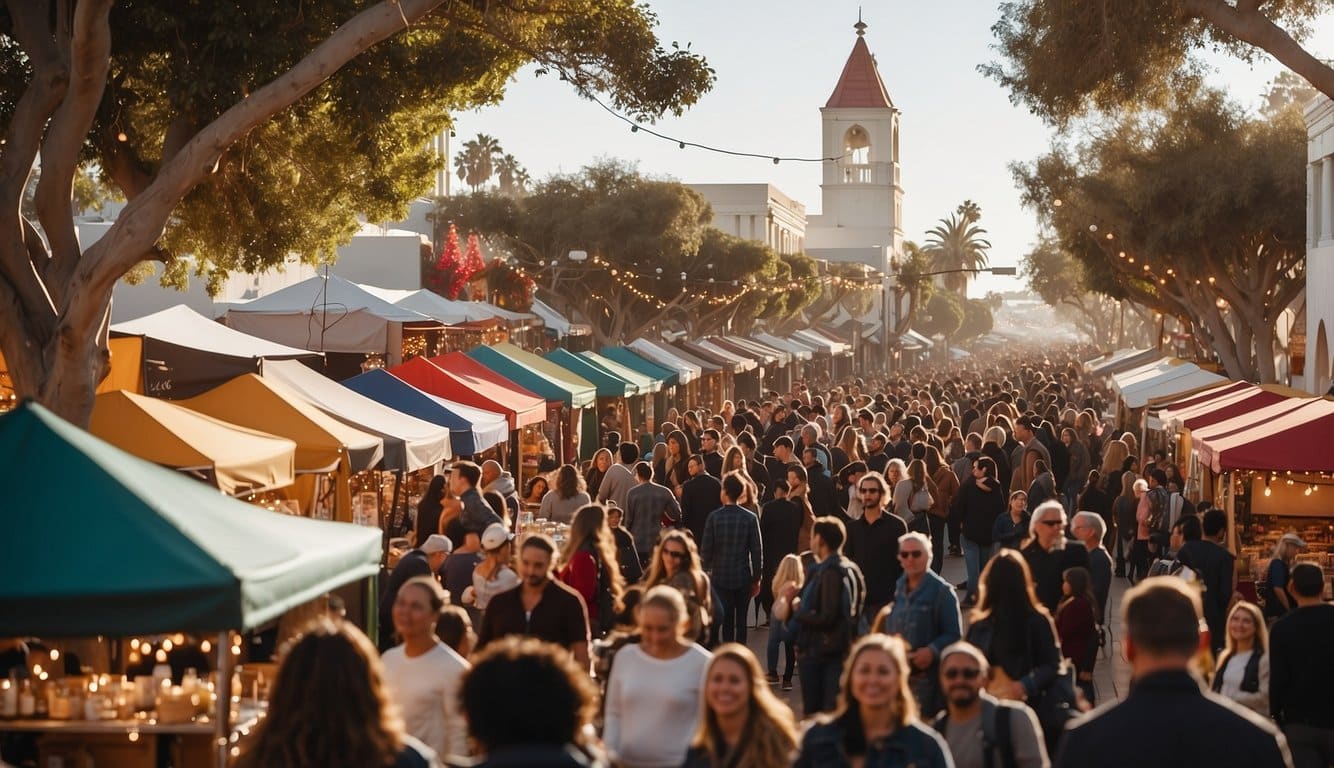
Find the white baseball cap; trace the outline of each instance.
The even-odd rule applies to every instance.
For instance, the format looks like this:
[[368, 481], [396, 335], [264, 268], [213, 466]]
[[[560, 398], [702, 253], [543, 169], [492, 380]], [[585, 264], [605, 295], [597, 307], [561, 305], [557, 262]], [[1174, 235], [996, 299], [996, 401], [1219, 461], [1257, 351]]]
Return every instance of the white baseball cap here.
[[430, 554], [442, 553], [447, 554], [451, 553], [453, 548], [451, 540], [446, 536], [439, 534], [431, 534], [419, 548], [423, 553]]
[[481, 545], [484, 550], [491, 551], [514, 539], [515, 535], [511, 532], [501, 523], [493, 523], [486, 528], [481, 537]]

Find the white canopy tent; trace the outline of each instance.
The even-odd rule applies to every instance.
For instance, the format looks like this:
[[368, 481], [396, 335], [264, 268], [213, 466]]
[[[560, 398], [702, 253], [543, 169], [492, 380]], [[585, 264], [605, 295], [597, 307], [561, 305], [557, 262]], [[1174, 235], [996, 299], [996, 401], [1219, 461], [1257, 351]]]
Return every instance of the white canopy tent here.
[[703, 371], [699, 366], [692, 363], [675, 354], [670, 350], [641, 338], [631, 342], [626, 346], [637, 353], [678, 373], [680, 383], [684, 385], [699, 378], [703, 375]]
[[225, 318], [227, 325], [235, 329], [277, 342], [306, 349], [331, 352], [385, 355], [387, 364], [394, 365], [401, 361], [402, 336], [404, 325], [435, 327], [440, 324], [429, 316], [393, 304], [336, 275], [319, 275], [252, 301], [229, 305]]
[[752, 335], [758, 341], [764, 344], [790, 353], [795, 360], [803, 361], [812, 359], [813, 351], [811, 347], [793, 342], [786, 339], [781, 339], [766, 332], [758, 332]]
[[386, 469], [412, 471], [431, 466], [452, 456], [449, 429], [414, 417], [382, 404], [343, 386], [298, 362], [292, 361], [267, 361], [262, 367], [262, 377], [282, 383], [325, 412], [349, 425], [380, 436], [384, 439], [385, 451], [383, 462]]
[[1129, 409], [1145, 407], [1151, 400], [1205, 387], [1226, 381], [1225, 377], [1201, 369], [1194, 364], [1175, 358], [1165, 358], [1154, 363], [1113, 375], [1112, 386]]
[[210, 353], [234, 357], [256, 359], [262, 358], [283, 359], [315, 357], [319, 354], [305, 349], [289, 346], [238, 331], [201, 315], [183, 303], [140, 318], [110, 325], [112, 333], [145, 337]]

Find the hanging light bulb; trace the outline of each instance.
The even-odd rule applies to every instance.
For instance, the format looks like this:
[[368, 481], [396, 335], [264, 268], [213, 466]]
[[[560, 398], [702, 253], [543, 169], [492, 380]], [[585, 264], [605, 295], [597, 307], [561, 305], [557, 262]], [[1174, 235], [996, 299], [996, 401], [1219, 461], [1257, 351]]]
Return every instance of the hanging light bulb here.
[[1268, 498], [1271, 494], [1270, 481], [1270, 477], [1266, 476], [1265, 479], [1265, 486], [1264, 495]]

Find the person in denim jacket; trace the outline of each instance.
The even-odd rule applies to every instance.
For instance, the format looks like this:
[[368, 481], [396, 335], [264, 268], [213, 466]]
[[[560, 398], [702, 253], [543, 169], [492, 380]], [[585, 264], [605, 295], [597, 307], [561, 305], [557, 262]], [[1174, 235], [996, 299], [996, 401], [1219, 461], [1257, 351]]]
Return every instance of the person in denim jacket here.
[[796, 768], [840, 768], [856, 764], [865, 768], [954, 768], [950, 752], [942, 737], [919, 720], [917, 707], [908, 685], [909, 667], [904, 640], [873, 633], [861, 639], [853, 646], [843, 673], [838, 708], [831, 714], [818, 718], [803, 736]]
[[941, 703], [937, 671], [938, 660], [944, 648], [961, 639], [961, 616], [958, 598], [953, 586], [930, 569], [932, 550], [927, 537], [919, 532], [911, 532], [900, 538], [899, 558], [904, 572], [897, 584], [894, 602], [877, 618], [876, 627], [881, 633], [900, 636], [909, 647], [908, 658], [912, 671], [910, 685], [921, 712], [938, 712]]

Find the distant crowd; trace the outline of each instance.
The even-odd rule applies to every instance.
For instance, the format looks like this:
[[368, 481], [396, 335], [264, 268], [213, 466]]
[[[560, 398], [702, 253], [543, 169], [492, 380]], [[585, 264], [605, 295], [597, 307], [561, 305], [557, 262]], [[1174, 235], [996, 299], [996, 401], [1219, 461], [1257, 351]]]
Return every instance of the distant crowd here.
[[[1240, 598], [1226, 512], [1188, 497], [1181, 469], [1163, 452], [1145, 454], [1134, 435], [1107, 421], [1108, 392], [1081, 372], [1078, 349], [967, 366], [807, 386], [719, 409], [675, 407], [651, 428], [651, 452], [615, 433], [585, 466], [566, 465], [519, 488], [497, 462], [458, 462], [432, 482], [412, 521], [416, 547], [401, 557], [383, 587], [378, 646], [337, 616], [319, 620], [285, 651], [267, 717], [238, 759], [242, 766], [627, 766], [631, 768], [814, 766], [1323, 766], [1333, 763], [1334, 607], [1323, 604], [1324, 571], [1294, 557], [1306, 544], [1294, 533], [1281, 538], [1256, 604]], [[1095, 665], [1113, 651], [1113, 631], [1132, 669], [1130, 694], [1096, 709]], [[1117, 577], [1129, 580], [1119, 617], [1107, 616], [1111, 586]], [[963, 557], [966, 579], [954, 585], [940, 576], [945, 559]], [[802, 721], [779, 696], [799, 685]], [[745, 645], [755, 626], [767, 635], [759, 655]], [[559, 522], [558, 538], [536, 530]]]

